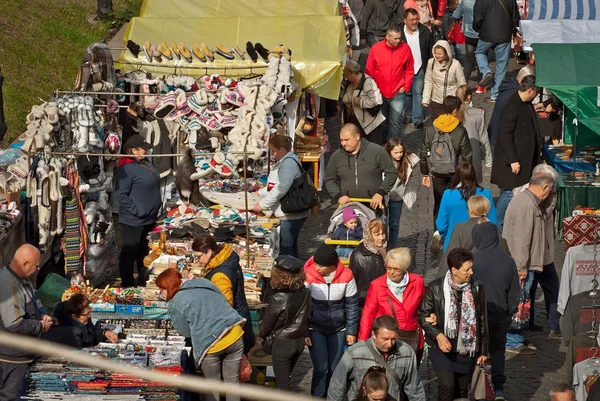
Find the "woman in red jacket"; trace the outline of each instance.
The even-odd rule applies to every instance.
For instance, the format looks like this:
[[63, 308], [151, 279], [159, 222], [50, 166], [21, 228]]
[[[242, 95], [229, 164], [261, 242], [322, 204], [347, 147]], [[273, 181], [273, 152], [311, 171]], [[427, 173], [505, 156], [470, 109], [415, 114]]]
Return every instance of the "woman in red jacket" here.
[[420, 363], [423, 353], [424, 342], [421, 328], [418, 324], [418, 312], [425, 294], [425, 288], [423, 278], [419, 275], [407, 272], [411, 262], [410, 250], [406, 248], [395, 248], [387, 253], [385, 260], [387, 274], [376, 279], [370, 284], [362, 314], [358, 339], [365, 340], [371, 337], [371, 327], [375, 319], [382, 315], [394, 316], [398, 323], [400, 338], [414, 349], [417, 356], [417, 362]]

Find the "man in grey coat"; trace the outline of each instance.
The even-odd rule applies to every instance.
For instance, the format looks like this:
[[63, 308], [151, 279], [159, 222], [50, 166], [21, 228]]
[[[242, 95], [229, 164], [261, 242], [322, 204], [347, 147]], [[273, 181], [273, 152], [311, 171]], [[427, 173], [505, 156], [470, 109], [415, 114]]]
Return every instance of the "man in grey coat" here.
[[[502, 236], [506, 240], [510, 253], [516, 263], [520, 281], [524, 283], [525, 290], [528, 294], [533, 284], [535, 272], [543, 272], [546, 258], [546, 216], [542, 207], [543, 202], [551, 196], [554, 191], [555, 180], [551, 175], [537, 174], [530, 179], [528, 188], [514, 196], [507, 208]], [[511, 328], [507, 336], [507, 352], [516, 353], [531, 353], [525, 343], [526, 330], [519, 330]]]
[[[52, 319], [43, 313], [43, 309], [38, 299], [30, 279], [40, 268], [40, 252], [32, 245], [26, 244], [19, 247], [9, 265], [0, 268], [0, 320], [2, 329], [10, 333], [38, 338], [42, 332], [47, 332], [52, 325]], [[16, 400], [21, 389], [22, 381], [27, 372], [28, 367], [33, 361], [35, 355], [26, 352], [13, 349], [2, 345], [0, 349], [0, 401], [11, 401]]]
[[393, 188], [398, 174], [391, 158], [385, 149], [360, 137], [359, 128], [353, 124], [347, 124], [342, 127], [340, 134], [341, 149], [336, 150], [332, 155], [326, 168], [324, 183], [327, 190], [335, 202], [343, 205], [349, 202], [351, 198], [371, 198], [370, 206], [374, 209], [382, 207], [384, 197]]
[[381, 366], [385, 368], [389, 383], [388, 394], [396, 400], [404, 399], [402, 393], [406, 395], [409, 401], [426, 401], [424, 389], [418, 373], [416, 355], [411, 347], [398, 339], [398, 327], [395, 319], [385, 314], [375, 319], [372, 326], [372, 338], [365, 341], [360, 341], [346, 350], [335, 370], [332, 377], [327, 395], [327, 399], [331, 401], [342, 401], [346, 395], [348, 400], [355, 400], [363, 378], [368, 369], [373, 366]]

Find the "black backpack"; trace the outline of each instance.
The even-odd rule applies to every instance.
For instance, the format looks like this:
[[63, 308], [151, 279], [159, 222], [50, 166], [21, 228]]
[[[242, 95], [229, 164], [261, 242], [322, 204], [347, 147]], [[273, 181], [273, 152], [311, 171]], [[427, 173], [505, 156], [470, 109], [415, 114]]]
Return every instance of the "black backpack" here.
[[294, 213], [303, 212], [312, 208], [319, 204], [319, 197], [317, 189], [314, 186], [310, 177], [299, 162], [295, 159], [292, 159], [297, 163], [301, 173], [301, 176], [295, 179], [289, 190], [280, 200], [281, 209], [285, 213]]

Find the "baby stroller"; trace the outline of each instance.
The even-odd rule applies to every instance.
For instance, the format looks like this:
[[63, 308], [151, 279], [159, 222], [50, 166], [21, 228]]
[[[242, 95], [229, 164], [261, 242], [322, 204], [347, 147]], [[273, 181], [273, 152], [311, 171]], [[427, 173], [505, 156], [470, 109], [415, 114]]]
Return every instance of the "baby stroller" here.
[[350, 202], [339, 206], [330, 218], [330, 222], [327, 233], [328, 237], [325, 241], [325, 244], [337, 246], [337, 250], [341, 263], [345, 266], [349, 266], [349, 257], [352, 250], [359, 245], [361, 241], [357, 240], [335, 240], [330, 238], [338, 227], [343, 221], [343, 213], [345, 209], [352, 208], [356, 214], [359, 226], [366, 228], [369, 221], [378, 217], [378, 213], [370, 208], [369, 205], [371, 199], [367, 198], [350, 198]]

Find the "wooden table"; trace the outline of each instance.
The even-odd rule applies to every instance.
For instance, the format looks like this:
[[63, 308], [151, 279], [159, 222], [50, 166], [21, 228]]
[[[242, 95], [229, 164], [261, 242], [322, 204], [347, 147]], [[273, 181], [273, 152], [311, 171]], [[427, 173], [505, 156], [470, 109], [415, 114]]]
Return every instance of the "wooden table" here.
[[[313, 163], [313, 170], [314, 178], [313, 183], [318, 192], [319, 186], [319, 175], [320, 159], [323, 153], [319, 152], [310, 153], [298, 154], [300, 161], [304, 163]], [[318, 206], [313, 207], [313, 214], [318, 214]]]

